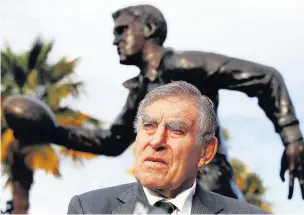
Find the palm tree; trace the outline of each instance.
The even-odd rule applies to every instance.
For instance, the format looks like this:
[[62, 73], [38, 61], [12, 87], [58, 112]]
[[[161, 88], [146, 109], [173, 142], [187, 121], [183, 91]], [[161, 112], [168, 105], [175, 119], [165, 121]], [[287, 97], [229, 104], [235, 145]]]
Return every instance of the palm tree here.
[[23, 214], [27, 213], [29, 206], [29, 193], [33, 180], [34, 170], [41, 169], [57, 177], [60, 177], [59, 165], [61, 156], [69, 156], [75, 161], [82, 161], [82, 159], [89, 159], [97, 156], [92, 154], [70, 150], [60, 146], [54, 147], [48, 143], [20, 147], [19, 142], [13, 135], [13, 131], [8, 128], [2, 113], [2, 105], [6, 98], [11, 95], [20, 94], [35, 96], [39, 98], [48, 104], [54, 112], [58, 123], [62, 125], [77, 126], [83, 126], [87, 125], [100, 126], [100, 122], [86, 114], [79, 111], [74, 110], [67, 106], [62, 106], [62, 101], [69, 97], [77, 97], [80, 93], [83, 82], [79, 81], [75, 81], [75, 69], [78, 59], [69, 61], [64, 57], [54, 64], [47, 63], [47, 58], [53, 46], [53, 42], [45, 44], [38, 37], [30, 51], [20, 54], [13, 53], [9, 47], [1, 52], [1, 131], [1, 161], [3, 174], [7, 179], [6, 186], [12, 187], [13, 199], [13, 214]]
[[[260, 177], [255, 173], [249, 171], [248, 168], [241, 160], [237, 159], [232, 159], [231, 161], [231, 165], [235, 174], [236, 183], [243, 194], [246, 201], [262, 209], [263, 210], [271, 213], [272, 212], [271, 208], [271, 204], [267, 202], [263, 199], [264, 193], [265, 195], [266, 190]], [[230, 134], [228, 129], [224, 128], [222, 132], [223, 132], [223, 137], [225, 141], [229, 141], [231, 139]]]
[[263, 210], [271, 213], [272, 212], [271, 208], [271, 204], [265, 201], [263, 198], [264, 195], [266, 190], [260, 177], [255, 173], [248, 171], [248, 169], [243, 162], [237, 159], [232, 159], [231, 162], [232, 167], [235, 173], [236, 181], [237, 184], [239, 188], [243, 194], [247, 202], [256, 206], [262, 209]]

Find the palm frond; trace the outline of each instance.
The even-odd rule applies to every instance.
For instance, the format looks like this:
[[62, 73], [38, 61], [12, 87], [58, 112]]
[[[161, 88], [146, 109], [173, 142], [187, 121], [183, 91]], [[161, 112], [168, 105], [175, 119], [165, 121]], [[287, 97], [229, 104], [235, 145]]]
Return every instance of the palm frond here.
[[[1, 52], [1, 58], [2, 56], [1, 65], [1, 69], [3, 69], [3, 71], [1, 71], [1, 78], [7, 81], [9, 79], [13, 79], [20, 89], [22, 88], [26, 81], [27, 77], [27, 69], [25, 65], [27, 60], [27, 54], [17, 55], [12, 52], [8, 47], [6, 50]], [[2, 79], [1, 82], [3, 83]]]
[[255, 173], [248, 171], [248, 169], [245, 165], [244, 163], [237, 159], [233, 159], [231, 162], [232, 167], [235, 173], [236, 182], [239, 188], [243, 194], [245, 198], [246, 201], [266, 211], [271, 212], [271, 204], [270, 204], [263, 199], [263, 196], [266, 190], [260, 177]]
[[16, 54], [15, 56], [15, 60], [16, 64], [20, 67], [25, 75], [27, 75], [31, 70], [28, 69], [28, 60], [29, 56], [28, 52], [24, 52], [26, 53]]
[[53, 41], [43, 46], [38, 57], [36, 66], [38, 70], [39, 69], [42, 68], [46, 63], [46, 62], [48, 55], [51, 51], [53, 47]]
[[34, 90], [36, 89], [39, 82], [38, 70], [34, 69], [33, 68], [27, 77], [26, 86], [31, 89]]
[[1, 51], [1, 77], [2, 79], [6, 76], [10, 74], [8, 73], [12, 71], [12, 60], [8, 55]]
[[59, 153], [64, 156], [67, 157], [71, 158], [73, 162], [82, 164], [83, 160], [87, 160], [92, 159], [97, 157], [98, 155], [90, 153], [84, 152], [68, 149], [62, 146]]
[[23, 69], [16, 63], [18, 62], [13, 62], [12, 65], [12, 71], [14, 78], [14, 79], [16, 83], [19, 87], [20, 88], [22, 88], [25, 83], [27, 79], [27, 76]]
[[47, 95], [47, 102], [51, 107], [54, 110], [58, 109], [60, 107], [60, 103], [62, 100], [63, 99], [69, 96], [76, 97], [79, 95], [80, 89], [80, 87], [84, 84], [81, 82], [77, 82], [75, 83], [68, 83], [62, 84], [58, 86], [56, 85], [52, 85], [48, 86]]
[[6, 47], [3, 52], [4, 53], [11, 59], [14, 59], [15, 55], [12, 51], [8, 45], [6, 45]]
[[7, 157], [9, 152], [10, 146], [10, 145], [15, 139], [14, 134], [13, 136], [13, 131], [10, 129], [6, 129], [4, 133], [1, 134], [1, 162], [3, 162]]
[[39, 145], [34, 145], [25, 147], [22, 151], [26, 154], [25, 159], [25, 164], [33, 171], [40, 169], [44, 170], [46, 173], [50, 173], [58, 177], [60, 176], [59, 167], [59, 158], [55, 150], [48, 144], [41, 145], [40, 143]]
[[88, 124], [98, 127], [101, 126], [101, 122], [99, 120], [79, 111], [77, 111], [67, 107], [63, 107], [65, 108], [60, 108], [55, 111], [56, 120], [57, 120], [59, 124], [67, 126], [82, 126], [87, 123]]
[[31, 70], [35, 68], [37, 64], [38, 60], [38, 58], [43, 47], [43, 44], [40, 38], [37, 38], [36, 41], [35, 41], [33, 46], [29, 53], [28, 61], [27, 66], [28, 70]]
[[102, 125], [102, 122], [99, 120], [95, 118], [88, 116], [90, 117], [86, 120], [86, 124], [87, 123], [94, 126], [98, 126], [98, 127]]
[[52, 81], [53, 83], [58, 82], [68, 76], [75, 72], [75, 68], [78, 61], [78, 59], [75, 59], [71, 61], [66, 61], [65, 57], [64, 59], [63, 57], [56, 65], [53, 71], [52, 77]]

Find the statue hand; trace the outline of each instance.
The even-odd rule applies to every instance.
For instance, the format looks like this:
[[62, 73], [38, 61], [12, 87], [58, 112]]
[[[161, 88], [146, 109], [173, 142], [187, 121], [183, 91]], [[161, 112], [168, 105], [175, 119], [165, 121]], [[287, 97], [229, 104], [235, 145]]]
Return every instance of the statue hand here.
[[54, 131], [57, 126], [57, 124], [54, 113], [47, 104], [37, 98], [23, 95], [15, 95], [7, 98], [3, 105], [3, 111], [6, 121], [8, 125], [13, 131], [15, 137], [23, 142], [31, 143], [40, 142], [51, 142], [53, 137]]
[[302, 197], [304, 200], [304, 141], [299, 141], [301, 142], [290, 143], [292, 144], [287, 145], [283, 153], [281, 161], [281, 167], [280, 176], [283, 182], [285, 182], [285, 178], [284, 175], [287, 169], [288, 169], [289, 173], [289, 190], [288, 199], [291, 199], [293, 195], [294, 185], [294, 178], [298, 178], [300, 185]]

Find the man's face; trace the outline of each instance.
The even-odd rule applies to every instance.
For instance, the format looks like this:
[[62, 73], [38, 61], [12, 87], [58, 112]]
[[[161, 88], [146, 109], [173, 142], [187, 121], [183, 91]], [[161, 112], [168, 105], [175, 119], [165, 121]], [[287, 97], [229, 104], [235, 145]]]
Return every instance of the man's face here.
[[117, 46], [117, 50], [119, 55], [121, 65], [122, 64], [131, 65], [135, 65], [136, 63], [136, 56], [140, 55], [142, 51], [145, 40], [144, 33], [142, 32], [142, 28], [141, 24], [135, 21], [134, 17], [124, 13], [123, 13], [115, 20], [114, 33], [114, 40], [113, 44]]
[[174, 190], [190, 182], [193, 182], [196, 177], [201, 153], [203, 146], [198, 146], [196, 141], [197, 127], [197, 118], [198, 110], [194, 104], [186, 99], [172, 96], [154, 102], [144, 109], [144, 115], [143, 119], [140, 123], [140, 128], [136, 140], [136, 153], [135, 176], [140, 183], [147, 187], [157, 189]]

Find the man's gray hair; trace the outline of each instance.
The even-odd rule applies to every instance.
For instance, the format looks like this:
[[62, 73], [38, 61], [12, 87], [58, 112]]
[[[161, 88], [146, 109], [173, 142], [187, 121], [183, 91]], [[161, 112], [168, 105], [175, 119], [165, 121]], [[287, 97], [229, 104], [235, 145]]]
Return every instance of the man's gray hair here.
[[158, 87], [146, 95], [144, 99], [140, 102], [134, 125], [136, 132], [138, 132], [140, 128], [140, 124], [146, 107], [159, 100], [167, 97], [176, 96], [180, 97], [182, 99], [186, 99], [192, 101], [198, 110], [197, 125], [198, 130], [197, 133], [197, 141], [198, 145], [204, 144], [208, 144], [209, 142], [215, 135], [217, 121], [213, 103], [209, 98], [201, 94], [201, 92], [194, 86], [184, 81], [174, 81], [174, 82]]

